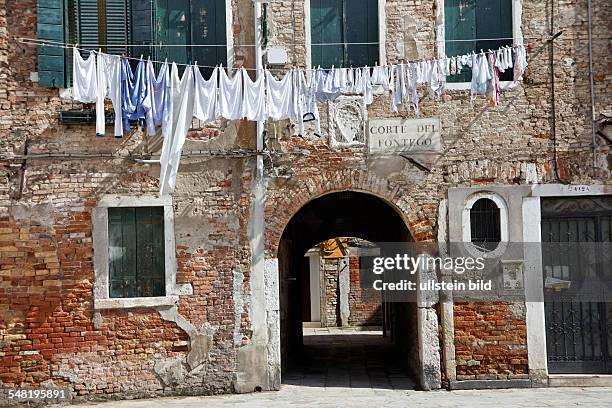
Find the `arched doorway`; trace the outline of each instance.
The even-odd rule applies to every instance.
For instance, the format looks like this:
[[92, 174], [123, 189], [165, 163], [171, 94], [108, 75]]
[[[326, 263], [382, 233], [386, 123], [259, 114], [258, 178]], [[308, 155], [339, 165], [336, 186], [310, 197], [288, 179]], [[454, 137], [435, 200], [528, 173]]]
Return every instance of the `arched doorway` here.
[[[304, 264], [304, 256], [309, 249], [321, 242], [332, 238], [343, 237], [353, 237], [374, 243], [379, 242], [411, 242], [412, 237], [399, 211], [385, 200], [371, 194], [353, 191], [341, 191], [326, 194], [310, 201], [294, 214], [284, 229], [278, 249], [279, 275], [281, 362], [283, 375], [286, 379], [292, 368], [305, 362], [300, 357], [305, 355], [303, 328], [304, 302], [303, 288], [308, 285], [309, 276]], [[419, 359], [422, 348], [419, 333], [419, 311], [415, 303], [390, 303], [382, 302], [383, 324], [381, 337], [384, 333], [386, 344], [392, 344], [395, 355], [394, 362], [420, 386], [423, 367]], [[342, 358], [342, 353], [338, 353], [338, 358]], [[387, 364], [383, 360], [379, 364]]]

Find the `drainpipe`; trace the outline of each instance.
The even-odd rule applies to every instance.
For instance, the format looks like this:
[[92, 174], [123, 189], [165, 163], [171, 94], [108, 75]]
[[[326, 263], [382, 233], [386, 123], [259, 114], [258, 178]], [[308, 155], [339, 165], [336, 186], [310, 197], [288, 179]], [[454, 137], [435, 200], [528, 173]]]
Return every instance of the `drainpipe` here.
[[591, 117], [592, 131], [593, 167], [593, 175], [595, 178], [596, 168], [596, 153], [597, 149], [596, 126], [595, 94], [593, 72], [593, 58], [592, 35], [592, 0], [587, 0], [588, 12], [588, 34], [589, 68], [590, 91], [591, 95]]

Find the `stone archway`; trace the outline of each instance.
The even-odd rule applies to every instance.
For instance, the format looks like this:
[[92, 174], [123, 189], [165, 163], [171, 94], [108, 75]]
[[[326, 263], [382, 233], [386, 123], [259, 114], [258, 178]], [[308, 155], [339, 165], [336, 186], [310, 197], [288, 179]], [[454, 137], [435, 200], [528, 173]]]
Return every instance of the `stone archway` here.
[[[291, 352], [291, 333], [296, 333], [296, 319], [292, 319], [293, 307], [289, 300], [291, 291], [288, 287], [288, 273], [292, 268], [291, 259], [301, 255], [313, 245], [325, 239], [340, 236], [354, 236], [372, 241], [385, 242], [422, 240], [430, 240], [432, 236], [431, 226], [411, 213], [407, 213], [382, 196], [382, 192], [372, 193], [359, 189], [335, 189], [321, 193], [310, 199], [304, 190], [298, 188], [291, 194], [285, 196], [286, 206], [267, 207], [279, 215], [292, 213], [289, 217], [265, 217], [272, 223], [267, 232], [268, 251], [274, 253], [274, 258], [267, 261], [268, 269], [266, 275], [269, 281], [275, 280], [268, 274], [276, 273], [276, 283], [279, 289], [275, 313], [269, 313], [268, 316], [275, 316], [267, 324], [279, 333], [273, 338], [278, 347], [274, 351], [276, 358], [274, 368], [280, 371]], [[412, 304], [397, 304], [393, 306], [397, 319], [394, 328], [396, 338], [405, 345], [407, 365], [422, 389], [440, 389], [440, 353], [436, 304]], [[275, 231], [282, 224], [281, 234]]]

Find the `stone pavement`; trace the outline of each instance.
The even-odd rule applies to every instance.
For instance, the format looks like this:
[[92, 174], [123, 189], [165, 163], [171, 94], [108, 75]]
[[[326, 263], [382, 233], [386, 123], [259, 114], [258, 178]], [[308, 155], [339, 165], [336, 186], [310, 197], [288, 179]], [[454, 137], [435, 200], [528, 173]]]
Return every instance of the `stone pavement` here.
[[612, 388], [554, 388], [499, 390], [447, 391], [415, 391], [413, 382], [402, 368], [391, 343], [381, 335], [381, 331], [331, 328], [304, 329], [304, 347], [300, 359], [284, 376], [281, 391], [238, 395], [229, 395], [206, 397], [183, 397], [113, 402], [94, 405], [86, 404], [76, 407], [116, 408], [147, 408], [151, 407], [170, 408], [260, 407], [265, 408], [288, 407], [355, 407], [380, 408], [406, 407], [415, 408], [424, 407], [447, 408], [506, 408], [511, 407], [524, 408], [567, 407], [612, 408]]
[[[612, 408], [612, 388], [554, 388], [499, 390], [455, 391], [415, 391], [376, 389], [353, 389], [342, 387], [314, 387], [294, 385], [284, 385], [281, 391], [250, 394], [205, 397], [165, 398], [104, 403], [95, 405], [96, 408], [191, 408], [240, 407], [249, 408], [306, 407], [324, 407], [411, 408], [429, 407], [440, 408], [538, 408], [552, 407], [567, 408], [574, 407], [597, 408]], [[78, 405], [75, 407], [92, 407], [92, 405]]]

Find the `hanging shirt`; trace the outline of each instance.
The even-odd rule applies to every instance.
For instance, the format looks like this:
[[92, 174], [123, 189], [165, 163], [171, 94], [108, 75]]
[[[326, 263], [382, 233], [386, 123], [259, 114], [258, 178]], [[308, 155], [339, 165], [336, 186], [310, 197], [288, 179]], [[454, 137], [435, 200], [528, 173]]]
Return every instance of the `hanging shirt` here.
[[115, 137], [122, 137], [123, 133], [122, 120], [121, 89], [121, 59], [117, 56], [104, 54], [98, 51], [97, 56], [97, 87], [96, 110], [96, 134], [103, 137], [105, 133], [105, 123], [106, 123], [104, 106], [106, 97], [110, 98], [115, 113], [114, 134]]
[[490, 52], [487, 56], [488, 66], [490, 77], [487, 81], [486, 96], [490, 106], [493, 107], [497, 106], [499, 99], [499, 77], [498, 70], [496, 67], [496, 55], [494, 52]]
[[182, 150], [188, 131], [192, 124], [195, 87], [194, 76], [194, 67], [187, 66], [181, 79], [179, 78], [178, 69], [176, 64], [172, 62], [171, 83], [172, 115], [172, 120], [170, 136], [164, 139], [160, 161], [161, 170], [160, 177], [160, 195], [171, 194], [174, 190], [176, 185], [176, 181]]
[[300, 69], [299, 72], [299, 109], [300, 123], [299, 134], [304, 136], [304, 115], [310, 114], [314, 117], [315, 123], [315, 132], [317, 135], [321, 135], [320, 120], [316, 97], [316, 89], [317, 85], [316, 76], [316, 71], [311, 77], [310, 81], [307, 81], [304, 71]]
[[515, 47], [515, 51], [514, 70], [513, 76], [514, 82], [522, 81], [524, 72], [528, 65], [526, 58], [526, 53], [525, 49], [523, 45], [518, 45], [520, 46]]
[[[129, 130], [129, 121], [139, 121], [145, 119], [145, 109], [143, 105], [145, 99], [148, 93], [147, 88], [147, 74], [146, 65], [142, 58], [138, 62], [135, 72], [130, 81], [126, 82], [131, 86], [128, 90], [124, 89], [124, 94], [127, 99], [123, 101], [124, 129]], [[124, 60], [123, 66], [129, 71], [128, 78], [131, 73], [131, 68], [128, 61]]]
[[254, 121], [263, 121], [267, 119], [266, 93], [265, 82], [265, 73], [260, 74], [255, 81], [252, 81], [244, 68], [241, 68], [242, 74], [244, 81], [244, 89], [242, 105], [242, 117]]
[[133, 91], [134, 83], [134, 76], [129, 63], [128, 59], [121, 59], [121, 100], [123, 121], [124, 131], [129, 132], [131, 128], [128, 117], [128, 113], [132, 111], [134, 108], [131, 101], [131, 95]]
[[194, 115], [194, 116], [204, 122], [209, 122], [219, 118], [218, 99], [218, 86], [219, 68], [215, 67], [212, 72], [211, 76], [208, 80], [204, 80], [200, 70], [196, 65], [194, 69], [195, 81]]
[[149, 59], [146, 64], [147, 93], [143, 102], [143, 106], [147, 127], [147, 132], [149, 136], [155, 136], [157, 133], [156, 128], [161, 126], [163, 136], [167, 137], [169, 133], [171, 122], [171, 100], [170, 77], [169, 63], [165, 62], [161, 67], [156, 79], [153, 62]]
[[235, 120], [242, 119], [243, 81], [242, 70], [237, 71], [231, 80], [225, 71], [222, 67], [219, 71], [220, 76], [219, 83], [219, 98], [218, 102], [219, 106], [219, 115], [228, 120]]
[[97, 98], [96, 59], [94, 52], [90, 52], [88, 59], [84, 60], [81, 56], [79, 50], [75, 47], [73, 50], [73, 62], [72, 66], [73, 78], [73, 99], [80, 102], [87, 103], [91, 103], [96, 102]]
[[287, 72], [281, 80], [276, 80], [272, 74], [266, 70], [266, 88], [268, 111], [268, 115], [272, 120], [291, 119], [297, 119], [298, 113], [297, 100], [297, 96], [294, 92], [294, 69]]
[[472, 70], [471, 93], [471, 99], [472, 103], [474, 99], [477, 94], [485, 95], [487, 87], [487, 83], [491, 78], [491, 74], [490, 72], [486, 54], [472, 54]]

